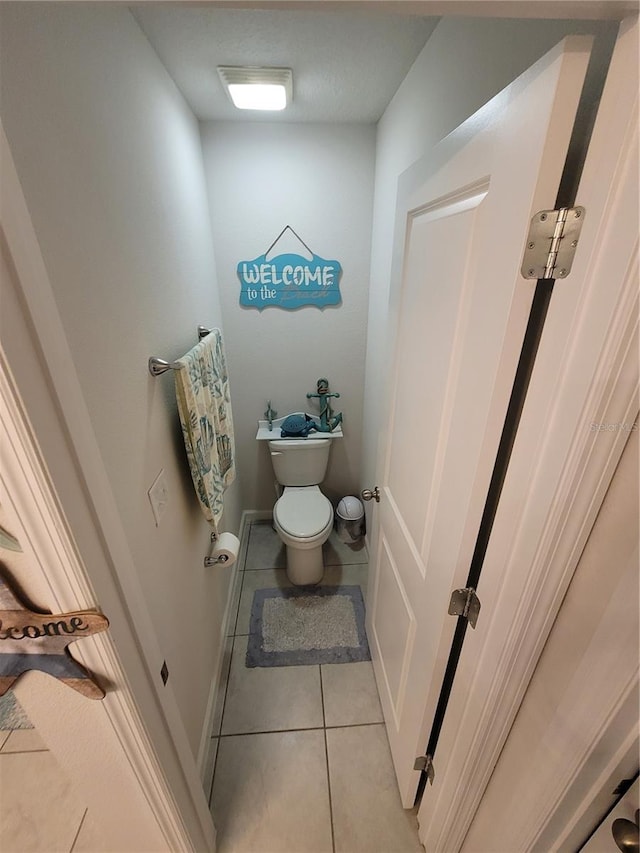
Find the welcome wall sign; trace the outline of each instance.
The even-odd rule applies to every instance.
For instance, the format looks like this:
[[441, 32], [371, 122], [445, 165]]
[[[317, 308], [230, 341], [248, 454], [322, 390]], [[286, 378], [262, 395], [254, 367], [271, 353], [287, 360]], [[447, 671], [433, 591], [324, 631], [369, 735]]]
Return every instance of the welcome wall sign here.
[[[271, 306], [292, 310], [308, 305], [321, 308], [342, 303], [339, 284], [343, 268], [337, 260], [327, 260], [312, 252], [291, 227], [287, 225], [265, 253], [256, 258], [238, 263], [237, 272], [241, 284], [240, 305], [261, 310]], [[299, 254], [288, 253], [275, 256], [267, 260], [269, 253], [287, 230], [290, 230], [311, 255], [311, 259]]]

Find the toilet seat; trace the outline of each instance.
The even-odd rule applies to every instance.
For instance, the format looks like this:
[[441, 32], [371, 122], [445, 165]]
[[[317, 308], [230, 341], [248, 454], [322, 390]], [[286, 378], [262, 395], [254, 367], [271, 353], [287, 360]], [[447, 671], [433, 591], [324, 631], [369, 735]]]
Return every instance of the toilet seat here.
[[318, 486], [309, 486], [305, 487], [286, 487], [283, 494], [276, 503], [274, 509], [274, 519], [278, 527], [287, 535], [298, 540], [306, 540], [315, 538], [332, 526], [333, 518], [333, 511], [331, 503], [328, 499], [320, 490]]

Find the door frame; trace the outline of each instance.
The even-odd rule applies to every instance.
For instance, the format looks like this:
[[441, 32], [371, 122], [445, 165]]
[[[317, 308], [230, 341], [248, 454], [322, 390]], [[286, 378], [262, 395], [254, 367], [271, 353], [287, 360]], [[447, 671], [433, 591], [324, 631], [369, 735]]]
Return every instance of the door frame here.
[[[638, 184], [623, 169], [632, 168], [638, 144], [638, 97], [632, 69], [637, 52], [637, 20], [628, 20], [622, 24], [600, 108], [577, 201], [588, 209], [571, 277], [556, 284], [556, 331], [545, 329], [512, 457], [518, 467], [508, 473], [503, 493], [502, 528], [497, 518], [485, 564], [503, 567], [504, 574], [484, 572], [478, 591], [482, 603], [492, 602], [491, 610], [481, 613], [476, 632], [469, 632], [456, 676], [466, 687], [452, 693], [436, 759], [436, 784], [426, 790], [419, 812], [420, 838], [429, 850], [459, 850], [508, 734], [626, 443], [625, 430], [602, 432], [589, 428], [592, 421], [609, 424], [634, 423], [638, 412], [638, 258], [637, 225], [616, 218], [619, 204], [627, 210]], [[602, 696], [602, 708], [588, 710], [594, 721], [589, 749], [579, 756], [567, 753], [566, 772], [556, 781], [553, 797], [542, 791], [540, 802], [527, 804], [535, 812], [521, 846], [528, 850], [550, 822], [570, 790], [577, 791], [593, 768], [590, 762], [604, 730], [629, 698], [626, 687], [618, 696]], [[611, 232], [611, 221], [625, 232], [620, 244], [631, 249], [630, 257], [624, 252], [605, 272], [601, 250]], [[613, 307], [607, 301], [609, 280], [620, 283]], [[564, 838], [583, 813], [579, 805], [564, 828]], [[577, 307], [571, 301], [571, 279], [581, 285]], [[609, 148], [612, 139], [619, 140], [616, 152]], [[516, 488], [518, 480], [529, 484], [529, 489]]]
[[[393, 491], [387, 485], [390, 446], [399, 439], [390, 435], [392, 416], [385, 418], [380, 433], [377, 481], [383, 494], [380, 511], [375, 513], [367, 627], [374, 630], [383, 567], [382, 557], [385, 538], [399, 549], [387, 559], [398, 564], [398, 575], [414, 558], [422, 577], [411, 592], [397, 579], [405, 605], [410, 633], [390, 657], [404, 666], [395, 702], [403, 702], [404, 719], [395, 717], [375, 636], [369, 637], [404, 807], [412, 807], [420, 774], [412, 770], [415, 758], [425, 752], [458, 619], [446, 615], [450, 592], [465, 584], [494, 460], [536, 286], [520, 278], [518, 269], [529, 219], [538, 209], [554, 205], [591, 50], [592, 39], [580, 36], [563, 39], [512, 83], [399, 177], [389, 312], [391, 333], [387, 342], [387, 380], [383, 399], [395, 399], [392, 374], [397, 370], [396, 348], [406, 327], [398, 327], [409, 255], [411, 219], [444, 200], [483, 196], [493, 179], [503, 195], [489, 194], [489, 211], [478, 213], [483, 244], [475, 233], [464, 258], [469, 277], [456, 308], [456, 325], [444, 346], [451, 381], [433, 411], [438, 439], [432, 455], [436, 482], [426, 485], [431, 527], [442, 506], [435, 532], [439, 542], [432, 579], [429, 561], [434, 548], [427, 528], [423, 545], [410, 541], [405, 555], [404, 519], [386, 527], [385, 518], [394, 515]], [[509, 248], [496, 262], [488, 232], [506, 234], [501, 222], [512, 200], [508, 188], [516, 178], [515, 169], [507, 182], [502, 171], [494, 172], [495, 149], [494, 132], [505, 148], [497, 162], [504, 162], [510, 144], [536, 146], [517, 197], [518, 224], [511, 226]], [[478, 356], [487, 354], [481, 405], [476, 409], [477, 389], [472, 386], [467, 329]], [[465, 185], [452, 198], [443, 178], [457, 161], [462, 165], [454, 186]], [[489, 319], [486, 324], [473, 323], [472, 306]], [[434, 186], [438, 202], [426, 203], [425, 188]], [[467, 457], [463, 469], [459, 453], [452, 453], [452, 440]], [[497, 274], [505, 287], [489, 286]], [[417, 324], [416, 335], [430, 333]], [[474, 243], [485, 247], [473, 256]], [[425, 471], [413, 471], [418, 478], [430, 475]], [[486, 307], [490, 298], [493, 308], [490, 318]], [[489, 228], [486, 220], [492, 212], [495, 217]], [[478, 145], [487, 160], [477, 158]], [[406, 453], [413, 456], [410, 440]]]
[[[162, 659], [93, 430], [40, 249], [6, 135], [0, 121], [0, 155], [3, 182], [0, 213], [0, 247], [6, 254], [13, 282], [3, 282], [5, 323], [20, 326], [13, 354], [0, 349], [3, 431], [10, 443], [3, 445], [3, 484], [30, 540], [36, 544], [42, 582], [47, 591], [47, 607], [70, 611], [99, 606], [111, 622], [110, 630], [87, 640], [73, 653], [109, 684], [105, 700], [93, 704], [92, 723], [115, 735], [114, 758], [131, 766], [135, 778], [169, 850], [215, 850], [215, 830], [199, 774], [171, 687], [153, 676], [149, 664]], [[69, 748], [69, 740], [34, 701], [38, 673], [27, 673], [16, 685], [16, 693], [51, 750], [70, 776], [80, 776], [87, 799], [99, 802], [105, 791], [99, 784], [103, 758], [88, 750], [83, 755]], [[72, 713], [76, 693], [64, 687], [55, 698]], [[125, 795], [116, 788], [108, 794], [116, 801]], [[126, 796], [122, 802], [123, 814], [127, 814]], [[41, 511], [34, 518], [33, 502]]]

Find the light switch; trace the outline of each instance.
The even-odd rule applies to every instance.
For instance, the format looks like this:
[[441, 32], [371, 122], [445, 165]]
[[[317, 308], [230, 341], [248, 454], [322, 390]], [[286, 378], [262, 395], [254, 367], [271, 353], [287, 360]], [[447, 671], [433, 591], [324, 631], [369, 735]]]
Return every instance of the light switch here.
[[156, 525], [158, 526], [167, 506], [169, 497], [167, 484], [163, 468], [161, 470], [148, 492], [148, 495], [152, 509]]

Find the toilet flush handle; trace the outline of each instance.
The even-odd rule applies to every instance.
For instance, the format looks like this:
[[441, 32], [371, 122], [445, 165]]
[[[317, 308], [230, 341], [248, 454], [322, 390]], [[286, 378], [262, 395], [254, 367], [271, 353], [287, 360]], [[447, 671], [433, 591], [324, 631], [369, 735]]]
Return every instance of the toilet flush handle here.
[[365, 489], [361, 491], [361, 496], [363, 500], [368, 501], [375, 499], [376, 502], [380, 502], [380, 494], [379, 487], [375, 486], [373, 490]]

